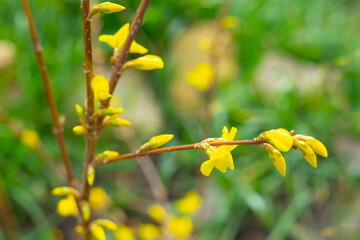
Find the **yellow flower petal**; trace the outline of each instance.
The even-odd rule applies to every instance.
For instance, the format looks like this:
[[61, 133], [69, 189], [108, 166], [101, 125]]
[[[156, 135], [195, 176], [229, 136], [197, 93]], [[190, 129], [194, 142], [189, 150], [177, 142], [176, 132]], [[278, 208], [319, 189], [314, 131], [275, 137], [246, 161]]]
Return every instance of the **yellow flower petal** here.
[[193, 223], [190, 218], [186, 217], [172, 217], [168, 225], [169, 229], [172, 234], [178, 238], [187, 238], [191, 233], [193, 229]]
[[165, 209], [161, 205], [155, 204], [153, 205], [151, 205], [148, 209], [148, 214], [154, 221], [159, 222], [163, 221], [166, 215], [166, 213]]
[[156, 226], [152, 224], [144, 224], [140, 226], [139, 231], [139, 235], [142, 239], [146, 240], [150, 240], [157, 239], [159, 237], [160, 233], [160, 229]]
[[213, 169], [215, 165], [215, 162], [212, 160], [208, 160], [206, 161], [201, 164], [201, 168], [200, 169], [201, 173], [205, 176], [209, 176]]
[[297, 146], [301, 153], [309, 164], [313, 167], [316, 168], [317, 166], [317, 159], [315, 154], [313, 150], [309, 145], [304, 142], [299, 140], [295, 140], [295, 145]]
[[115, 236], [116, 240], [134, 240], [135, 238], [133, 231], [133, 230], [125, 225], [120, 225], [116, 231], [115, 232]]

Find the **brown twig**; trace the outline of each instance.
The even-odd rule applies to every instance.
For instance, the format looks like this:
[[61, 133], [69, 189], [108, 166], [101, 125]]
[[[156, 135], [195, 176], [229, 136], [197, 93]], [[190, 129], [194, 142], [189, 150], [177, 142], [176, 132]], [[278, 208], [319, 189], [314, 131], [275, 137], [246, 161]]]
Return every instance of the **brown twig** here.
[[[169, 152], [179, 151], [186, 150], [195, 149], [199, 148], [199, 143], [195, 143], [193, 144], [183, 145], [168, 147], [161, 148], [140, 152], [136, 152], [120, 155], [119, 156], [94, 163], [94, 166], [97, 167], [124, 160], [129, 159], [136, 158], [140, 158], [145, 156], [159, 154]], [[267, 142], [262, 140], [252, 139], [254, 140], [243, 140], [231, 141], [213, 142], [209, 142], [209, 144], [213, 146], [228, 145], [259, 145]]]
[[65, 141], [63, 133], [63, 127], [59, 120], [59, 116], [54, 97], [51, 87], [48, 73], [46, 65], [43, 57], [42, 50], [38, 36], [35, 27], [33, 19], [29, 5], [27, 0], [22, 0], [24, 10], [28, 20], [30, 32], [34, 49], [35, 51], [43, 82], [46, 98], [50, 111], [52, 119], [53, 125], [53, 131], [56, 137], [60, 151], [62, 159], [66, 169], [67, 175], [67, 180], [69, 185], [74, 185], [74, 176], [69, 156], [66, 148]]

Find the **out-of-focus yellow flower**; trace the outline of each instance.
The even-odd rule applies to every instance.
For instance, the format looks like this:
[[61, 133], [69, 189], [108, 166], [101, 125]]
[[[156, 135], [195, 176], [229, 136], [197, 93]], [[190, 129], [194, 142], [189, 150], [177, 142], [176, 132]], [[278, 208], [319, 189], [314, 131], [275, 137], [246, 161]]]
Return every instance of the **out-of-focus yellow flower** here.
[[280, 128], [278, 129], [277, 129], [266, 131], [259, 135], [258, 139], [265, 140], [272, 144], [273, 145], [279, 150], [283, 152], [288, 152], [292, 147], [293, 143], [293, 139], [291, 135], [286, 129]]
[[[113, 35], [103, 35], [99, 36], [99, 41], [107, 43], [109, 46], [115, 49], [119, 52], [121, 51], [129, 33], [129, 27], [130, 27], [129, 23], [128, 23], [123, 26]], [[134, 41], [133, 41], [130, 48], [130, 53], [135, 53], [144, 54], [148, 52], [148, 50]]]
[[180, 199], [176, 202], [176, 207], [179, 212], [183, 214], [193, 214], [200, 206], [202, 202], [201, 196], [194, 190], [189, 190], [184, 197]]
[[108, 200], [108, 196], [103, 188], [99, 187], [95, 187], [90, 190], [89, 201], [91, 208], [96, 209], [100, 209], [106, 206], [106, 204]]
[[87, 172], [87, 180], [89, 185], [92, 186], [94, 182], [95, 176], [95, 168], [93, 166], [89, 166]]
[[161, 69], [164, 67], [164, 63], [162, 59], [160, 57], [153, 55], [150, 54], [143, 56], [130, 61], [126, 64], [128, 67], [132, 67], [133, 65], [136, 69], [143, 70], [148, 70]]
[[37, 150], [39, 146], [40, 142], [40, 139], [36, 131], [35, 131], [31, 129], [26, 129], [21, 133], [20, 137], [20, 141], [26, 146], [34, 150]]
[[57, 210], [58, 214], [64, 217], [72, 216], [76, 216], [77, 214], [77, 207], [75, 198], [71, 195], [69, 195], [65, 198], [60, 200], [57, 205]]
[[296, 139], [304, 142], [312, 148], [312, 149], [315, 153], [320, 155], [324, 157], [328, 157], [328, 153], [326, 147], [318, 140], [310, 136], [303, 135], [299, 134], [298, 134], [294, 136], [294, 139]]
[[139, 228], [138, 232], [140, 237], [141, 238], [145, 240], [151, 240], [156, 239], [158, 238], [160, 234], [160, 228], [152, 224], [142, 224]]
[[162, 222], [164, 219], [166, 215], [166, 213], [165, 209], [161, 205], [155, 204], [150, 206], [149, 206], [148, 210], [148, 214], [154, 221], [158, 222]]
[[171, 233], [178, 238], [187, 238], [191, 233], [193, 229], [193, 224], [190, 218], [186, 217], [172, 217], [168, 224], [168, 226], [170, 230]]
[[225, 29], [233, 29], [237, 27], [238, 25], [238, 20], [233, 16], [228, 16], [222, 19], [222, 27]]
[[[209, 176], [212, 171], [214, 167], [221, 171], [221, 172], [225, 173], [228, 167], [233, 170], [234, 168], [233, 159], [231, 153], [232, 150], [238, 146], [236, 145], [223, 145], [221, 146], [216, 148], [211, 146], [206, 149], [205, 148], [205, 152], [210, 158], [210, 159], [202, 163], [200, 170], [204, 176]], [[225, 126], [223, 129], [223, 133], [222, 138], [217, 141], [232, 141], [234, 138], [237, 131], [237, 129], [233, 127], [230, 132], [228, 130]]]
[[69, 187], [64, 186], [62, 187], [58, 187], [54, 188], [51, 192], [52, 195], [57, 196], [65, 196], [72, 195], [76, 197], [78, 197], [80, 195], [78, 191], [76, 189]]
[[85, 136], [87, 133], [87, 131], [85, 127], [80, 125], [77, 126], [76, 125], [73, 129], [73, 132], [77, 135]]
[[196, 66], [195, 70], [187, 74], [187, 82], [191, 85], [193, 86], [200, 91], [205, 91], [209, 89], [213, 80], [215, 76], [215, 71], [213, 67], [209, 64], [205, 63], [201, 63]]
[[98, 101], [103, 101], [113, 96], [109, 93], [109, 83], [104, 77], [100, 75], [97, 75], [92, 79], [91, 84], [92, 90], [94, 91], [95, 99]]
[[103, 228], [100, 226], [96, 224], [91, 224], [90, 227], [90, 231], [95, 240], [106, 240], [106, 236]]
[[105, 151], [96, 155], [96, 159], [101, 160], [103, 160], [115, 157], [119, 155], [119, 153], [115, 151], [111, 151], [107, 150], [108, 151]]
[[282, 176], [285, 176], [286, 172], [286, 163], [282, 155], [278, 149], [269, 144], [263, 144], [264, 149], [268, 151], [269, 153], [269, 157], [272, 161], [276, 168]]
[[125, 225], [120, 225], [115, 232], [115, 236], [116, 240], [134, 240], [135, 238], [133, 231], [133, 230]]
[[93, 6], [91, 10], [93, 14], [97, 13], [98, 12], [108, 14], [116, 12], [124, 11], [125, 7], [118, 4], [113, 3], [109, 2], [105, 2], [103, 3], [98, 4], [94, 6]]

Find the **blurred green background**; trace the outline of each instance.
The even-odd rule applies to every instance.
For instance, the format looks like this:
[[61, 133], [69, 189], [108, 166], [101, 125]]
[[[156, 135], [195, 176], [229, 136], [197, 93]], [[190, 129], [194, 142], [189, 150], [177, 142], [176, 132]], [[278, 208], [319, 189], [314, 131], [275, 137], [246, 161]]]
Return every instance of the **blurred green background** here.
[[[199, 170], [202, 162], [208, 158], [200, 151], [184, 151], [151, 157], [172, 200], [182, 197], [188, 189], [196, 189], [203, 196], [203, 205], [196, 217], [193, 239], [215, 240], [248, 239], [359, 239], [360, 209], [360, 93], [360, 28], [360, 1], [354, 0], [257, 0], [233, 0], [227, 15], [234, 16], [238, 22], [237, 28], [221, 32], [221, 51], [215, 98], [210, 105], [205, 100], [205, 95], [186, 83], [186, 73], [194, 69], [197, 62], [207, 60], [198, 44], [199, 40], [212, 34], [222, 1], [218, 0], [152, 0], [137, 38], [137, 42], [148, 48], [150, 53], [161, 56], [165, 63], [164, 69], [147, 72], [128, 71], [120, 81], [114, 98], [125, 110], [123, 115], [133, 123], [130, 127], [117, 130], [105, 129], [97, 151], [114, 150], [123, 153], [135, 150], [152, 136], [172, 132], [175, 136], [170, 145], [198, 142], [207, 137], [220, 137], [223, 125], [238, 128], [236, 139], [252, 139], [265, 130], [281, 127], [315, 137], [325, 144], [329, 152], [329, 158], [318, 157], [318, 169], [313, 169], [295, 149], [284, 154], [287, 165], [287, 174], [284, 179], [276, 170], [264, 149], [253, 146], [239, 146], [233, 152], [235, 169], [224, 174], [216, 170], [208, 177], [202, 176]], [[16, 229], [15, 239], [60, 239], [55, 228], [62, 229], [65, 239], [74, 239], [74, 219], [61, 217], [55, 212], [58, 199], [48, 194], [52, 188], [65, 185], [65, 174], [61, 164], [36, 60], [31, 43], [26, 19], [20, 1], [0, 0], [0, 101], [0, 169], [1, 209], [0, 215], [3, 220], [0, 239], [9, 239], [9, 229]], [[33, 0], [30, 3], [45, 56], [59, 110], [66, 117], [65, 134], [67, 145], [76, 175], [80, 178], [84, 153], [84, 139], [71, 133], [72, 126], [78, 125], [74, 109], [76, 103], [83, 105], [85, 94], [85, 82], [82, 69], [83, 55], [82, 25], [80, 14], [80, 1], [66, 0], [49, 1]], [[144, 212], [150, 202], [156, 200], [149, 188], [149, 183], [135, 160], [127, 160], [98, 169], [94, 185], [103, 187], [112, 199], [111, 206], [98, 215], [119, 221], [124, 213], [131, 219], [150, 221]], [[108, 60], [113, 51], [96, 40], [99, 34], [112, 34], [133, 17], [140, 1], [114, 1], [127, 7], [124, 12], [93, 18], [95, 72], [109, 78], [111, 71]], [[35, 129], [40, 135], [42, 147], [38, 153], [19, 142], [19, 134], [23, 128]], [[203, 118], [205, 108], [211, 108], [213, 122]], [[206, 121], [212, 125], [207, 135], [205, 129]]]

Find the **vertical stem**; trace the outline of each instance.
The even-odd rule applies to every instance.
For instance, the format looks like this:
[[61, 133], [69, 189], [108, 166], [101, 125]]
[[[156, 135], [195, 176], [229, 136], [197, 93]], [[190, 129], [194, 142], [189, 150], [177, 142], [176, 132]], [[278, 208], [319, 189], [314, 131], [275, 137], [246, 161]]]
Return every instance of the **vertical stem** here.
[[35, 51], [43, 82], [46, 98], [50, 111], [52, 119], [53, 125], [53, 131], [56, 137], [60, 151], [62, 159], [66, 169], [67, 175], [67, 180], [69, 185], [74, 185], [74, 176], [69, 156], [66, 148], [65, 141], [63, 133], [63, 127], [59, 120], [59, 116], [54, 97], [51, 87], [48, 73], [46, 65], [43, 57], [42, 50], [35, 27], [33, 19], [29, 5], [27, 0], [22, 0], [24, 10], [28, 20], [30, 32], [34, 49]]

